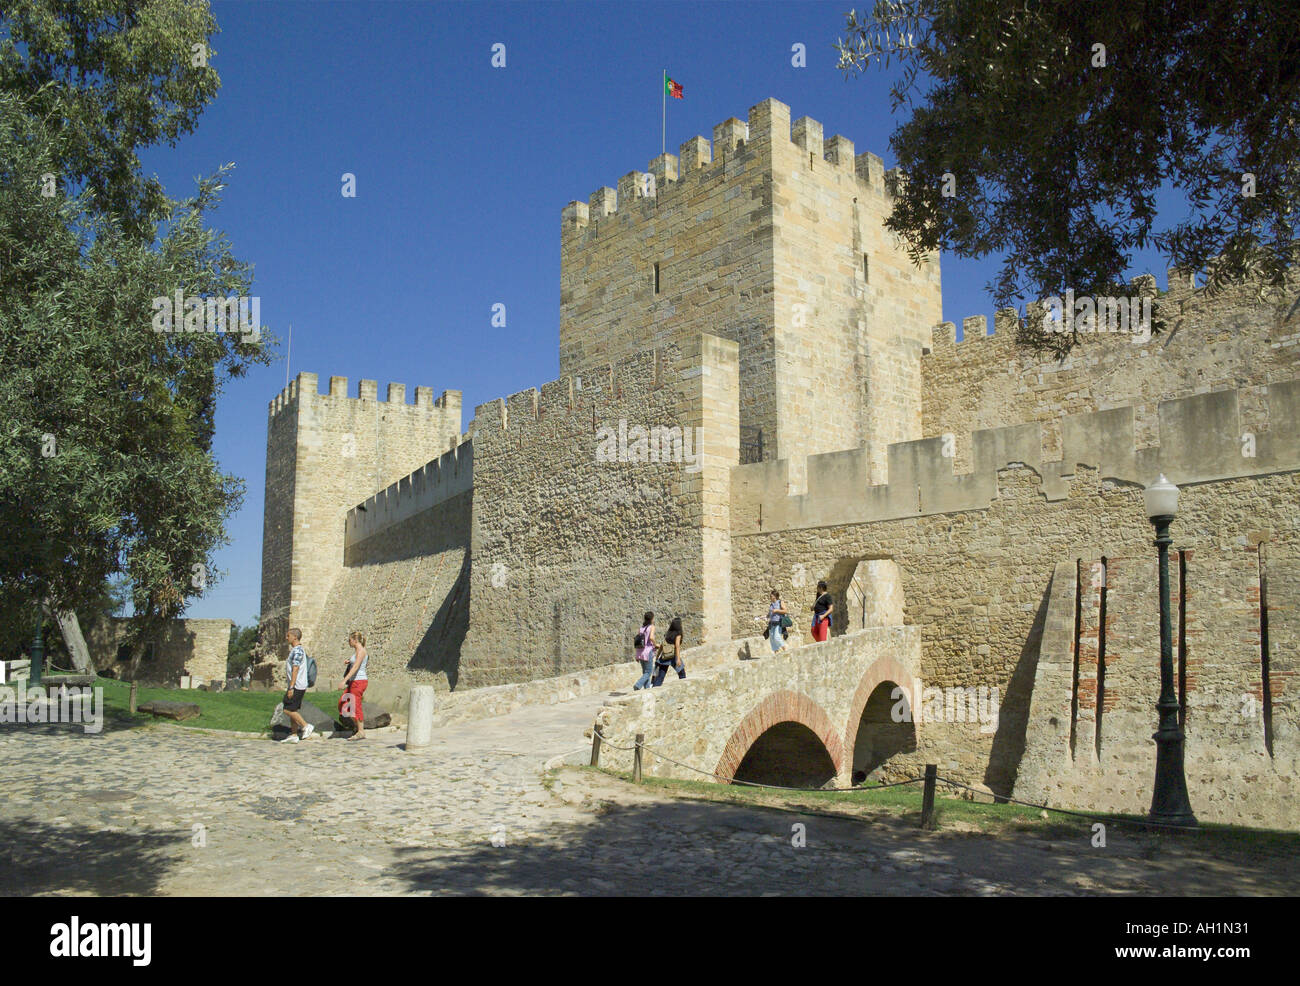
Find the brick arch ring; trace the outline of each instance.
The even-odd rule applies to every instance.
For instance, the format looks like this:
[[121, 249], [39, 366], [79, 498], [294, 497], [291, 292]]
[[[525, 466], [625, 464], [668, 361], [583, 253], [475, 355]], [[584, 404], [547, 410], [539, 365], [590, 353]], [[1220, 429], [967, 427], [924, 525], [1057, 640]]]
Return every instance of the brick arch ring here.
[[921, 697], [912, 695], [914, 676], [892, 657], [885, 656], [876, 660], [863, 675], [850, 704], [850, 711], [845, 727], [843, 746], [850, 750], [854, 749], [861, 717], [872, 694], [879, 685], [890, 682], [902, 688], [909, 704], [909, 710], [913, 712], [912, 721], [914, 734], [919, 726], [914, 710]]
[[783, 722], [796, 722], [811, 730], [823, 744], [833, 763], [837, 775], [841, 771], [844, 759], [843, 747], [838, 731], [824, 710], [805, 694], [784, 690], [771, 693], [749, 712], [732, 734], [714, 771], [716, 780], [729, 783], [752, 745], [767, 730]]

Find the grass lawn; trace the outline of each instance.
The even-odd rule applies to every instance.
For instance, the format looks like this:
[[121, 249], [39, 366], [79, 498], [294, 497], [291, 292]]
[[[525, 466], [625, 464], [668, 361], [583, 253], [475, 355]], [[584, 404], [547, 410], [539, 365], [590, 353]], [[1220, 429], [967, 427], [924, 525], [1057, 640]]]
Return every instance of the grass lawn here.
[[[1048, 810], [1046, 819], [1039, 808], [1007, 803], [985, 804], [939, 796], [935, 801], [935, 821], [939, 830], [949, 826], [995, 834], [1029, 831], [1048, 837], [1087, 835], [1096, 820], [1116, 830], [1141, 833], [1144, 838], [1184, 840], [1230, 855], [1262, 856], [1300, 852], [1300, 833], [1203, 822], [1194, 832], [1152, 833], [1140, 826], [1145, 819], [1134, 815], [1101, 814], [1089, 818]], [[691, 780], [662, 779], [643, 774], [643, 786], [681, 799], [719, 801], [838, 816], [890, 818], [905, 824], [918, 824], [922, 805], [922, 784], [881, 788], [867, 785], [849, 792], [826, 791], [788, 792]], [[594, 770], [629, 781], [631, 774], [583, 766], [569, 769]], [[940, 783], [938, 792], [941, 796], [945, 787]]]
[[[104, 713], [106, 718], [119, 722], [156, 722], [182, 726], [259, 733], [269, 732], [269, 722], [276, 705], [283, 700], [283, 691], [261, 691], [210, 692], [194, 689], [137, 688], [137, 706], [153, 700], [197, 703], [201, 711], [198, 717], [177, 723], [137, 712], [133, 718], [128, 711], [130, 683], [100, 677], [95, 684], [104, 688]], [[310, 691], [304, 699], [332, 716], [336, 716], [340, 691]], [[59, 676], [47, 676], [42, 680], [53, 681]]]

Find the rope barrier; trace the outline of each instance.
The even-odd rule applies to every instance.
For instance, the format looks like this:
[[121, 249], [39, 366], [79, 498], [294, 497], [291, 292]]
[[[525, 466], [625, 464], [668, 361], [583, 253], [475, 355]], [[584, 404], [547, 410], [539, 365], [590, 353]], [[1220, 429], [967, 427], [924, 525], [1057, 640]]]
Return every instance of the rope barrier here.
[[[1146, 820], [1128, 819], [1105, 813], [1088, 813], [1024, 801], [1008, 796], [999, 796], [1005, 802], [1091, 820], [1099, 820], [1118, 825], [1128, 825], [1143, 829], [1160, 828], [1185, 832], [1202, 832], [1206, 830], [1198, 826], [1183, 826]], [[938, 781], [951, 787], [965, 789], [977, 793], [982, 793], [971, 786], [939, 776]]]
[[[1157, 828], [1185, 832], [1201, 832], [1208, 831], [1198, 826], [1183, 826], [1144, 820], [1129, 819], [1103, 813], [1087, 813], [1016, 799], [1009, 796], [996, 796], [1004, 802], [1090, 820], [1098, 820], [1117, 825], [1127, 825], [1143, 829]], [[862, 786], [819, 788], [796, 788], [735, 779], [723, 782], [747, 787], [793, 793], [835, 793], [868, 792], [909, 785], [925, 781], [922, 776], [901, 781], [871, 786]], [[634, 751], [639, 744], [641, 749], [668, 763], [710, 778], [716, 781], [721, 781], [717, 774], [677, 761], [658, 752], [644, 743], [622, 746], [609, 741], [599, 729], [593, 728], [593, 734], [601, 739], [601, 743], [622, 751]], [[943, 777], [937, 777], [937, 781], [950, 787], [967, 790], [977, 794], [986, 793], [966, 784]]]

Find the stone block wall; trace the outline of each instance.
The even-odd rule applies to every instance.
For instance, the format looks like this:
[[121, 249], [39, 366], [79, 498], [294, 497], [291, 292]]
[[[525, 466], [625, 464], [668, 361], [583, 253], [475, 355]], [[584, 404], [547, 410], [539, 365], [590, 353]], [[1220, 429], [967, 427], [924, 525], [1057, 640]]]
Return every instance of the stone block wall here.
[[[368, 501], [369, 511], [354, 510], [348, 514], [345, 566], [331, 588], [318, 629], [306, 646], [332, 680], [353, 654], [346, 640], [353, 630], [364, 632], [369, 656], [368, 674], [373, 681], [395, 678], [447, 688], [455, 686], [459, 672], [460, 650], [468, 627], [470, 534], [473, 494], [468, 490], [440, 499], [408, 496], [386, 512], [375, 505], [384, 500], [383, 494]], [[463, 444], [459, 450], [463, 469], [470, 471], [472, 458]], [[372, 515], [389, 522], [366, 525], [357, 520]], [[413, 503], [424, 508], [406, 514], [405, 505]], [[397, 490], [405, 481], [385, 491], [395, 500]]]
[[920, 356], [941, 313], [939, 258], [934, 254], [918, 268], [883, 225], [894, 205], [880, 158], [871, 153], [855, 154], [853, 142], [839, 135], [824, 140], [822, 123], [804, 116], [791, 125], [789, 108], [770, 100], [751, 111], [751, 130], [759, 127], [774, 135], [766, 145], [771, 168], [775, 287], [774, 302], [778, 420], [776, 455], [792, 457], [864, 447], [874, 482], [884, 481], [885, 451], [890, 444], [922, 437]]
[[[1293, 661], [1278, 674], [1272, 650], [1266, 658], [1260, 629], [1281, 619], [1290, 629], [1298, 600], [1295, 591], [1300, 554], [1292, 542], [1264, 544], [1276, 560], [1268, 567], [1275, 592], [1265, 620], [1260, 605], [1260, 541], [1183, 551], [1171, 559], [1171, 605], [1175, 680], [1185, 737], [1185, 772], [1192, 809], [1200, 820], [1294, 829], [1300, 825], [1300, 812], [1291, 796], [1300, 770], [1300, 745], [1294, 731], [1295, 687]], [[1054, 573], [1041, 648], [1035, 670], [1024, 752], [1014, 789], [1017, 799], [1141, 815], [1150, 808], [1155, 768], [1156, 701], [1160, 690], [1156, 565], [1153, 554], [1106, 559], [1104, 621], [1078, 619], [1097, 595], [1086, 574], [1092, 566], [1058, 565]], [[1094, 687], [1101, 696], [1083, 719], [1085, 693]], [[1083, 634], [1090, 625], [1097, 638], [1093, 646], [1083, 647]]]
[[118, 662], [118, 650], [126, 638], [126, 621], [117, 617], [89, 624], [84, 633], [92, 665], [99, 671], [113, 670], [125, 680], [137, 680], [177, 686], [183, 674], [188, 674], [198, 681], [225, 681], [231, 631], [234, 625], [230, 619], [172, 619], [157, 636], [149, 641], [146, 653], [134, 670]]
[[[673, 615], [682, 617], [687, 646], [730, 636], [730, 580], [729, 475], [737, 460], [739, 374], [736, 343], [701, 335], [684, 347], [672, 345], [633, 356], [581, 378], [568, 378], [477, 407], [473, 424], [474, 498], [469, 594], [470, 626], [460, 661], [460, 683], [473, 687], [540, 678], [627, 659], [644, 610], [655, 611], [661, 637]], [[663, 461], [632, 461], [649, 451], [648, 433], [655, 429], [689, 429], [686, 447], [664, 448]]]
[[[986, 507], [996, 494], [998, 472], [1011, 462], [1030, 466], [1041, 479], [1043, 495], [1050, 500], [1062, 499], [1071, 478], [1082, 465], [1097, 469], [1102, 477], [1145, 486], [1162, 473], [1178, 485], [1291, 470], [1300, 464], [1300, 378], [1242, 391], [1224, 390], [1159, 403], [1157, 417], [1158, 444], [1138, 445], [1133, 407], [1070, 416], [1053, 423], [1032, 422], [962, 435], [972, 452], [967, 471], [957, 472], [949, 441], [942, 436], [892, 445], [887, 449], [889, 483], [873, 484], [867, 448], [807, 457], [804, 483], [793, 483], [794, 464], [786, 460], [744, 465], [733, 471], [731, 511], [733, 534], [815, 527], [829, 523], [868, 522]], [[1063, 449], [1053, 462], [1042, 452], [1049, 432], [1059, 432]], [[1253, 436], [1249, 443], [1242, 443], [1242, 434]]]
[[706, 333], [738, 343], [741, 384], [740, 424], [762, 430], [768, 447], [775, 450], [777, 413], [773, 333], [772, 177], [768, 154], [758, 134], [747, 140], [738, 120], [714, 127], [715, 142], [697, 136], [681, 146], [680, 156], [664, 154], [650, 163], [648, 172], [630, 172], [613, 187], [596, 189], [587, 202], [571, 202], [563, 211], [561, 249], [560, 373], [587, 381], [591, 374], [641, 351], [669, 346], [690, 347], [692, 339]]

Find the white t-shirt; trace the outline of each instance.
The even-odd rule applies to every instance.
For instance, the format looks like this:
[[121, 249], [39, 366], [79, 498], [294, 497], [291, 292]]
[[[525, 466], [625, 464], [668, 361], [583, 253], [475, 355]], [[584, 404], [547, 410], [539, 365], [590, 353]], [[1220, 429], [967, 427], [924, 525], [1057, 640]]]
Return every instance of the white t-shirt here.
[[304, 648], [300, 645], [296, 645], [291, 650], [286, 665], [286, 674], [290, 683], [289, 687], [296, 689], [304, 690], [308, 689], [307, 676], [307, 656]]
[[[355, 681], [368, 681], [368, 676], [367, 668], [368, 664], [368, 649], [361, 660], [360, 666], [353, 679]], [[353, 658], [347, 660], [345, 667], [345, 676], [346, 678], [347, 669], [351, 667], [355, 659], [355, 652]]]

